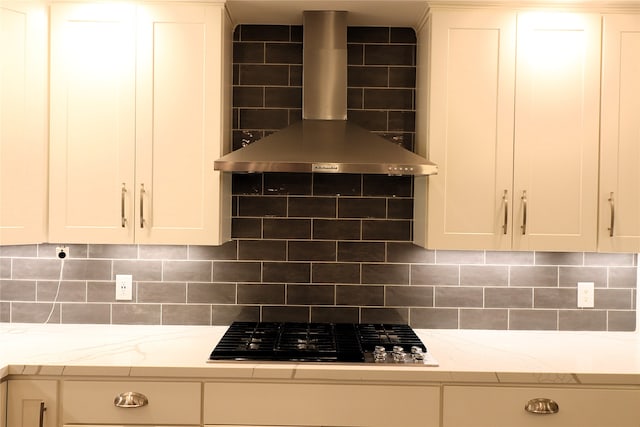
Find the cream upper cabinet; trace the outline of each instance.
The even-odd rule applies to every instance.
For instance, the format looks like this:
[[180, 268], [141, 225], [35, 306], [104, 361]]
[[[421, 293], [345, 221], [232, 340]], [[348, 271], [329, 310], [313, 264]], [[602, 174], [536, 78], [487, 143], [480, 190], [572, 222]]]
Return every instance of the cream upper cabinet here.
[[36, 243], [46, 241], [47, 207], [47, 119], [47, 39], [48, 23], [47, 10], [44, 3], [6, 0], [0, 4], [0, 233], [0, 245]]
[[603, 47], [600, 169], [600, 221], [598, 229], [598, 250], [602, 252], [640, 252], [640, 119], [640, 54], [640, 15], [605, 15], [603, 23]]
[[470, 249], [583, 251], [596, 249], [598, 144], [600, 23], [598, 15], [564, 13], [544, 14], [540, 13], [478, 10], [456, 11], [434, 10], [419, 36], [419, 62], [429, 64], [419, 75], [418, 116], [428, 117], [428, 125], [417, 129], [418, 151], [439, 165], [439, 174], [416, 180], [416, 224], [414, 236], [416, 244], [437, 249]]
[[218, 244], [229, 238], [228, 180], [213, 170], [213, 161], [223, 153], [223, 146], [230, 138], [230, 42], [232, 30], [223, 6], [218, 4], [172, 4], [84, 3], [80, 4], [53, 4], [51, 14], [51, 112], [50, 241], [106, 243]]
[[601, 19], [599, 14], [557, 13], [532, 13], [518, 14], [514, 144], [513, 237], [513, 248], [517, 250], [596, 251], [598, 177]]
[[[513, 115], [515, 56], [515, 13], [502, 13], [482, 11], [435, 11], [431, 15], [426, 27], [419, 33], [418, 46], [419, 63], [429, 65], [418, 73], [418, 119], [417, 137], [420, 153], [439, 165], [438, 175], [416, 178], [415, 205], [423, 208], [424, 213], [416, 212], [414, 237], [417, 244], [431, 248], [470, 249], [490, 248], [507, 249], [511, 248], [511, 222], [510, 205], [513, 171]], [[419, 189], [428, 185], [428, 201], [425, 196], [427, 188]], [[428, 127], [420, 126], [427, 118]], [[505, 191], [509, 201], [503, 201]], [[510, 216], [505, 218], [505, 208]]]

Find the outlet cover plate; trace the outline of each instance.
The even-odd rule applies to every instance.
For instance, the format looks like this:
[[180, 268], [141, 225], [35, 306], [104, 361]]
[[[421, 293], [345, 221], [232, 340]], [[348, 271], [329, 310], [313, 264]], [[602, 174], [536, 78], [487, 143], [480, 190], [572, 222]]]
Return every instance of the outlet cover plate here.
[[116, 280], [115, 299], [119, 301], [132, 301], [132, 275], [116, 275]]

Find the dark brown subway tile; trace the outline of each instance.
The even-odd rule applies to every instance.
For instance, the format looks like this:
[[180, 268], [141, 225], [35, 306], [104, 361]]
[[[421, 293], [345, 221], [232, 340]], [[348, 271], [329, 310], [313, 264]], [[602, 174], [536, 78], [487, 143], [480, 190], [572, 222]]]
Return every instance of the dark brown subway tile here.
[[266, 43], [265, 48], [265, 62], [273, 64], [302, 64], [303, 52], [303, 47], [302, 43]]
[[459, 309], [439, 308], [410, 308], [411, 324], [414, 328], [433, 329], [459, 329]]
[[636, 315], [635, 311], [619, 311], [611, 310], [607, 312], [607, 330], [612, 331], [629, 332], [637, 330], [636, 321]]
[[252, 174], [232, 174], [232, 193], [235, 195], [259, 195], [263, 194], [263, 180], [264, 174], [256, 173]]
[[5, 323], [9, 323], [11, 320], [11, 306], [9, 302], [6, 302], [0, 301], [0, 322]]
[[364, 89], [364, 109], [370, 109], [399, 110], [410, 110], [414, 108], [414, 93], [412, 89], [384, 88], [386, 89]]
[[214, 262], [213, 271], [213, 282], [260, 282], [262, 274], [261, 262], [230, 262], [221, 261], [219, 262]]
[[311, 306], [322, 305], [335, 305], [335, 286], [331, 285], [322, 285], [314, 284], [312, 285], [287, 285], [287, 304], [294, 305], [307, 305]]
[[150, 261], [144, 260], [113, 260], [113, 280], [117, 274], [123, 274], [132, 275], [132, 281], [158, 281], [162, 280], [163, 266], [163, 260], [154, 260]]
[[414, 89], [416, 85], [416, 70], [412, 67], [389, 67], [389, 87], [404, 88], [409, 88]]
[[176, 261], [170, 260], [163, 262], [163, 281], [199, 282], [211, 282], [213, 277], [212, 272], [213, 262], [209, 261]]
[[[91, 244], [88, 249], [88, 257], [91, 258], [114, 259], [134, 259], [138, 258], [138, 245], [113, 245]], [[70, 258], [76, 258], [75, 254], [72, 247], [70, 247]]]
[[[237, 107], [242, 108], [253, 107], [257, 108], [261, 107], [265, 107], [264, 89], [261, 87], [240, 87], [236, 86], [233, 90], [234, 103], [235, 101]], [[234, 111], [239, 112], [238, 108]]]
[[360, 44], [348, 43], [347, 46], [347, 61], [349, 66], [354, 65], [364, 65], [364, 45]]
[[336, 305], [361, 306], [384, 306], [384, 286], [362, 285], [336, 285]]
[[559, 313], [559, 330], [564, 331], [606, 331], [607, 326], [606, 319], [607, 312], [603, 310], [561, 310]]
[[0, 245], [0, 258], [23, 257], [38, 257], [39, 248], [49, 248], [44, 252], [47, 252], [47, 256], [51, 257], [55, 257], [55, 247], [52, 245], [5, 245], [7, 246]]
[[544, 310], [522, 309], [509, 309], [509, 329], [514, 330], [558, 330], [558, 310]]
[[282, 261], [286, 259], [287, 249], [287, 242], [278, 240], [242, 240], [238, 242], [238, 258], [241, 260], [269, 260]]
[[460, 329], [476, 329], [499, 330], [504, 330], [508, 329], [508, 311], [505, 309], [460, 309]]
[[288, 217], [319, 218], [337, 218], [337, 199], [334, 197], [290, 197], [288, 201]]
[[310, 318], [310, 308], [302, 306], [264, 306], [262, 309], [262, 320], [268, 322], [308, 322]]
[[362, 220], [362, 240], [408, 241], [411, 237], [411, 221], [405, 220]]
[[[414, 132], [416, 119], [414, 111], [402, 110], [404, 111], [388, 111], [388, 118], [387, 131], [406, 132], [406, 138], [412, 137]], [[413, 146], [412, 141], [407, 141], [401, 144], [401, 145], [407, 149], [412, 150]]]
[[66, 324], [111, 324], [111, 304], [87, 304], [63, 303], [60, 305], [61, 309], [61, 323]]
[[[287, 86], [289, 82], [289, 67], [286, 65], [275, 65], [271, 64], [266, 65], [240, 64], [239, 69], [239, 81], [241, 85], [262, 85]], [[241, 126], [245, 128], [268, 128], [270, 127], [256, 126]]]
[[247, 108], [240, 110], [239, 115], [240, 127], [246, 129], [262, 128], [263, 129], [273, 129], [277, 130], [286, 127], [289, 123], [289, 114], [287, 109], [278, 108], [264, 109], [253, 109]]
[[525, 266], [534, 264], [534, 252], [522, 252], [500, 251], [487, 251], [485, 255], [486, 259], [486, 264], [493, 265], [521, 265]]
[[363, 87], [371, 88], [372, 87], [388, 87], [389, 83], [389, 67], [371, 66], [352, 66], [354, 65], [348, 67], [348, 85], [350, 88]]
[[427, 286], [385, 286], [385, 306], [392, 306], [415, 307], [433, 307], [434, 300], [433, 295], [434, 291], [433, 287]]
[[287, 201], [286, 197], [277, 196], [269, 197], [247, 196], [240, 196], [238, 199], [239, 206], [238, 211], [239, 216], [269, 217], [274, 216], [285, 217], [287, 212]]
[[362, 284], [386, 284], [409, 285], [409, 274], [410, 268], [408, 264], [362, 264]]
[[286, 25], [263, 25], [245, 24], [235, 28], [239, 33], [239, 40], [244, 41], [281, 41], [286, 42], [290, 40], [290, 26]]
[[361, 234], [361, 220], [336, 220], [314, 219], [313, 222], [313, 231], [312, 238], [322, 240], [360, 240]]
[[411, 265], [411, 285], [451, 286], [459, 285], [459, 267], [452, 265]]
[[364, 26], [347, 27], [347, 39], [349, 43], [379, 44], [380, 43], [389, 43], [390, 39], [390, 28], [386, 27]]
[[288, 241], [288, 261], [336, 261], [336, 242], [330, 241]]
[[387, 242], [387, 262], [405, 262], [410, 263], [433, 264], [435, 261], [435, 251], [423, 248], [408, 242]]
[[339, 307], [317, 306], [311, 306], [311, 321], [314, 322], [347, 323], [357, 323], [360, 321], [359, 314], [359, 309], [356, 307]]
[[617, 254], [613, 253], [594, 253], [588, 252], [584, 254], [585, 261], [585, 265], [600, 266], [618, 266], [622, 267], [634, 265], [636, 254], [624, 253]]
[[311, 265], [308, 263], [265, 262], [263, 266], [263, 281], [266, 282], [293, 283], [310, 283], [311, 271]]
[[363, 175], [363, 196], [389, 197], [412, 197], [412, 177], [406, 176], [368, 175]]
[[397, 27], [391, 27], [390, 30], [390, 42], [392, 43], [417, 44], [417, 38], [415, 30], [413, 28]]
[[631, 267], [608, 267], [608, 287], [613, 288], [636, 288], [638, 284], [637, 283], [637, 268]]
[[232, 218], [232, 225], [231, 234], [233, 238], [239, 239], [246, 238], [250, 238], [254, 239], [262, 237], [262, 218]]
[[[12, 279], [28, 280], [30, 279], [39, 280], [58, 280], [60, 277], [60, 273], [62, 266], [61, 260], [53, 259], [14, 258], [12, 264]], [[65, 262], [63, 279], [74, 279], [73, 274], [70, 277], [68, 273], [70, 262]]]
[[340, 174], [321, 173], [313, 175], [313, 194], [316, 196], [358, 196], [362, 194], [362, 176], [358, 174]]
[[210, 305], [191, 304], [187, 305], [162, 304], [162, 325], [211, 325], [211, 313], [212, 309]]
[[188, 283], [186, 298], [188, 304], [195, 303], [226, 304], [236, 304], [236, 284], [220, 283]]
[[614, 310], [632, 310], [635, 305], [635, 296], [631, 289], [595, 289], [594, 298], [594, 303], [595, 309]]
[[[87, 281], [87, 302], [115, 302], [115, 281]], [[135, 298], [137, 284], [135, 281], [133, 284], [133, 294]]]
[[0, 258], [0, 280], [5, 279], [10, 279], [11, 277], [11, 259], [9, 258]]
[[361, 310], [361, 321], [364, 323], [409, 323], [409, 309], [405, 307], [400, 308], [386, 308], [364, 307]]
[[238, 285], [237, 292], [237, 300], [238, 304], [285, 304], [285, 285], [279, 284], [247, 284], [245, 285]]
[[26, 280], [0, 280], [0, 300], [7, 301], [36, 301], [36, 281]]
[[[233, 62], [242, 64], [249, 63], [259, 63], [261, 64], [265, 62], [265, 44], [261, 42], [235, 42], [233, 46]], [[234, 105], [237, 101], [234, 97]]]
[[[37, 281], [37, 301], [54, 301], [54, 299], [59, 302], [87, 302], [87, 285], [86, 281], [64, 281], [60, 282], [54, 281]], [[0, 299], [5, 299], [1, 295]]]
[[449, 250], [437, 250], [435, 255], [437, 264], [484, 264], [484, 253], [481, 251], [450, 250]]
[[116, 304], [112, 306], [112, 324], [133, 325], [158, 325], [161, 321], [161, 305], [157, 304]]
[[535, 252], [535, 265], [550, 265], [554, 266], [559, 265], [583, 265], [583, 260], [584, 258], [583, 253], [561, 252]]
[[263, 191], [265, 195], [312, 195], [312, 174], [306, 173], [264, 173], [263, 176], [264, 189]]
[[392, 45], [394, 46], [384, 45], [365, 45], [365, 65], [415, 65], [415, 46], [411, 45], [397, 45]]
[[559, 278], [558, 280], [559, 286], [564, 286], [573, 287], [577, 286], [577, 282], [594, 282], [596, 287], [607, 287], [607, 267], [571, 267], [559, 266]]
[[233, 260], [237, 259], [237, 253], [238, 241], [233, 240], [218, 246], [203, 246], [197, 245], [189, 246], [188, 253], [188, 259], [193, 260]]
[[348, 109], [347, 113], [349, 120], [370, 131], [379, 131], [383, 132], [388, 130], [388, 113], [385, 111], [368, 110], [354, 109]]
[[338, 218], [386, 218], [386, 200], [382, 198], [338, 198]]
[[263, 221], [263, 238], [268, 239], [307, 239], [311, 238], [312, 223], [312, 219], [283, 219], [265, 218]]
[[260, 321], [260, 306], [244, 305], [212, 305], [212, 314], [211, 325], [228, 325], [235, 321]]
[[139, 245], [139, 259], [158, 260], [176, 259], [178, 260], [187, 258], [187, 246], [181, 245]]
[[457, 307], [483, 307], [483, 289], [475, 287], [435, 287], [435, 307], [446, 307], [450, 308]]
[[462, 265], [460, 268], [460, 284], [463, 286], [507, 286], [509, 283], [509, 268], [505, 266], [477, 265]]
[[337, 261], [342, 262], [385, 262], [385, 242], [358, 242], [340, 241], [336, 243], [338, 247]]
[[576, 308], [577, 300], [577, 292], [576, 288], [568, 289], [570, 288], [534, 288], [534, 308], [570, 309]]
[[352, 263], [314, 263], [312, 266], [312, 274], [311, 281], [314, 283], [331, 283], [354, 284], [359, 284], [361, 280], [360, 271], [360, 265]]
[[138, 303], [187, 303], [186, 291], [187, 283], [173, 283], [151, 282], [139, 282], [137, 285], [137, 290], [136, 294]]
[[11, 322], [16, 323], [39, 323], [60, 324], [60, 308], [61, 304], [47, 303], [23, 302], [10, 302], [10, 308]]
[[510, 285], [513, 286], [540, 287], [558, 287], [558, 266], [510, 266]]
[[298, 87], [285, 87], [271, 88], [267, 87], [265, 91], [264, 107], [269, 108], [300, 108], [302, 101], [302, 89]]
[[403, 198], [405, 199], [397, 198], [387, 199], [387, 218], [392, 219], [413, 219], [413, 199]]
[[529, 288], [494, 288], [488, 287], [484, 289], [484, 300], [485, 298], [484, 306], [487, 308], [533, 308], [533, 289]]
[[68, 280], [107, 280], [111, 279], [112, 264], [112, 260], [90, 260], [92, 259], [82, 260], [70, 259], [64, 263], [63, 271], [63, 279]]

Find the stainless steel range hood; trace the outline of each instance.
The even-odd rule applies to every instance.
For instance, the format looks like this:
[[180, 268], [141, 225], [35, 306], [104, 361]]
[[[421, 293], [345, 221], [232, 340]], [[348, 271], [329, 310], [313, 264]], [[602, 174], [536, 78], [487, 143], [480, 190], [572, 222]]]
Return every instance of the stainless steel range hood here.
[[356, 173], [402, 175], [428, 175], [437, 173], [437, 166], [418, 155], [400, 146], [347, 121], [347, 11], [305, 11], [303, 15], [304, 42], [303, 51], [303, 120], [238, 150], [228, 154], [215, 161], [215, 170], [231, 172], [297, 172]]

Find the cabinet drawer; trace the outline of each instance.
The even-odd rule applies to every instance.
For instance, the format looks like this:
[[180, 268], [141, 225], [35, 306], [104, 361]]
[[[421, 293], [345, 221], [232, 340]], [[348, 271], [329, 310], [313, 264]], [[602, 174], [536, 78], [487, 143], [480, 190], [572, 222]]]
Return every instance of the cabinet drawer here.
[[[80, 381], [64, 381], [62, 389], [62, 403], [63, 423], [74, 424], [80, 423], [131, 424], [200, 424], [201, 396], [201, 387], [199, 383], [170, 382], [144, 382]], [[117, 395], [126, 392], [137, 392], [146, 396], [148, 400], [148, 405], [136, 408], [119, 408], [114, 405], [114, 400]]]
[[[493, 387], [445, 386], [443, 396], [443, 427], [537, 427], [601, 427], [605, 426], [616, 427], [637, 426], [640, 418], [640, 390], [618, 389], [527, 387]], [[560, 409], [557, 413], [541, 415], [529, 413], [524, 409], [527, 402], [535, 398], [548, 398], [554, 400]]]
[[216, 425], [265, 426], [356, 426], [379, 427], [399, 426], [408, 427], [439, 427], [440, 388], [436, 386], [376, 385], [345, 384], [237, 383], [207, 383], [205, 387], [204, 423]]

